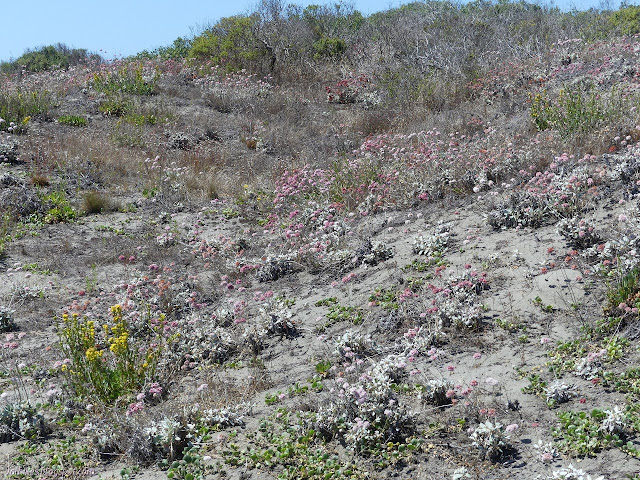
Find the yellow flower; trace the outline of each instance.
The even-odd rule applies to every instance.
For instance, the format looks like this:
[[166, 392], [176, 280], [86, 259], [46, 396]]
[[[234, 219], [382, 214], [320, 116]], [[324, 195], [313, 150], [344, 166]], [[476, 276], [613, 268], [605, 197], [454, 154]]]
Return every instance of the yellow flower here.
[[102, 357], [102, 351], [98, 350], [95, 347], [91, 347], [86, 350], [85, 354], [87, 359], [91, 362], [95, 361]]

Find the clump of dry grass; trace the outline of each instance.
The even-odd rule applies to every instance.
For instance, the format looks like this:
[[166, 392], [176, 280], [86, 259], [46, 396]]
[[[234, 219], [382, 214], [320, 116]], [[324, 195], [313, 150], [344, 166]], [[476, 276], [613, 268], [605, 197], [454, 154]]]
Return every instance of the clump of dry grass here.
[[118, 210], [121, 205], [117, 202], [106, 193], [93, 190], [85, 193], [82, 198], [82, 209], [87, 214], [95, 214]]
[[42, 187], [49, 186], [50, 184], [49, 178], [47, 176], [35, 173], [31, 175], [30, 179], [30, 183], [35, 186], [38, 187]]

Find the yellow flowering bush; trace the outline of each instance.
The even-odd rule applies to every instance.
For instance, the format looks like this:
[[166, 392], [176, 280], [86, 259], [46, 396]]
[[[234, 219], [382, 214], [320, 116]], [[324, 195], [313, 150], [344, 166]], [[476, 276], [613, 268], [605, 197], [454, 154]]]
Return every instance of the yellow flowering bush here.
[[95, 398], [109, 404], [124, 395], [141, 390], [145, 383], [155, 381], [156, 371], [161, 350], [167, 342], [162, 333], [164, 319], [161, 315], [159, 323], [148, 329], [149, 334], [142, 338], [134, 336], [120, 305], [115, 305], [110, 308], [112, 324], [105, 323], [101, 329], [96, 330], [95, 322], [77, 314], [63, 314], [57, 330], [61, 352], [71, 361], [61, 370], [67, 379], [67, 385], [77, 395]]

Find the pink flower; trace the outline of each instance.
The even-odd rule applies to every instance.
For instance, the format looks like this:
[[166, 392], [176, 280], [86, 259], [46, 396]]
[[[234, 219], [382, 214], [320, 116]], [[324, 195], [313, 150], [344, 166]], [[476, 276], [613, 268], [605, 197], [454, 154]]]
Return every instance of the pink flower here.
[[451, 365], [449, 365], [448, 364], [447, 369], [449, 372], [453, 372], [455, 370], [455, 366]]
[[481, 358], [482, 357], [481, 353], [477, 352], [473, 354], [473, 358], [476, 359], [476, 360]]
[[138, 402], [130, 404], [127, 410], [126, 415], [129, 416], [135, 413], [144, 409], [144, 403], [142, 402]]
[[156, 382], [155, 382], [153, 383], [152, 383], [149, 389], [149, 393], [155, 395], [153, 396], [159, 395], [161, 394], [163, 390], [161, 386]]

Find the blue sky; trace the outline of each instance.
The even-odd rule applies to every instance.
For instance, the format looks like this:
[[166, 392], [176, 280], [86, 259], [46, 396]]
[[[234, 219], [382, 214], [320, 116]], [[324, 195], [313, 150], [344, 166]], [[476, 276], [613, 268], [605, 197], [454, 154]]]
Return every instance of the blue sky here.
[[[0, 24], [0, 62], [21, 56], [27, 48], [35, 48], [60, 42], [74, 48], [85, 48], [91, 52], [97, 52], [108, 58], [131, 55], [146, 49], [151, 50], [157, 47], [168, 45], [178, 36], [188, 37], [200, 31], [199, 27], [214, 22], [222, 17], [250, 12], [259, 0], [213, 1], [191, 0], [111, 0], [104, 2], [69, 0], [54, 1], [46, 0], [11, 1], [2, 1], [2, 20]], [[354, 0], [355, 8], [366, 14], [398, 6], [408, 1], [378, 0]], [[581, 9], [601, 6], [600, 0], [556, 0], [554, 4], [563, 9], [574, 7]], [[303, 5], [326, 3], [322, 0], [311, 1], [294, 1], [290, 2]], [[617, 8], [619, 1], [611, 0], [610, 5]]]

